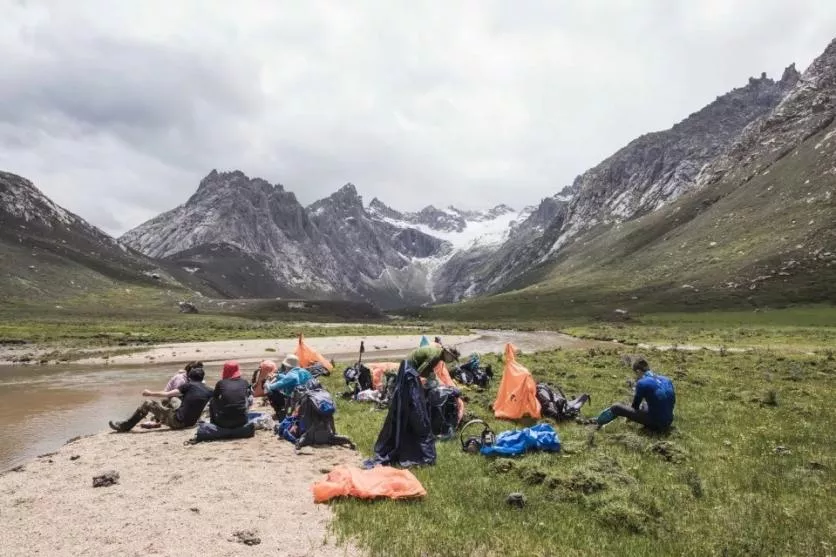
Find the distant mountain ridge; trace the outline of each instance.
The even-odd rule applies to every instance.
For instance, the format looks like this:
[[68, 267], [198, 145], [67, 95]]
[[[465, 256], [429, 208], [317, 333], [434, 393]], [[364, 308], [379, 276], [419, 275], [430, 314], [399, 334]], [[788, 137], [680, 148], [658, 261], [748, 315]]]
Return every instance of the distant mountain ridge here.
[[[687, 240], [678, 247], [692, 259], [675, 263], [676, 250], [669, 249], [644, 262], [647, 274], [624, 267], [624, 275], [606, 275], [628, 264], [618, 257], [640, 259], [672, 238], [710, 235], [702, 220], [713, 216], [718, 231], [727, 217], [719, 212], [723, 207], [734, 215], [734, 236], [761, 239], [763, 221], [771, 219], [795, 230], [780, 237], [815, 246], [816, 256], [798, 254], [796, 262], [780, 272], [792, 274], [794, 269], [829, 269], [834, 220], [825, 213], [832, 205], [835, 171], [824, 167], [836, 144], [836, 40], [801, 75], [791, 64], [777, 81], [762, 75], [727, 93], [667, 130], [642, 135], [537, 205], [517, 211], [503, 204], [484, 211], [429, 206], [415, 212], [401, 211], [374, 197], [366, 206], [355, 185], [347, 183], [332, 194], [305, 207], [284, 187], [238, 171], [211, 171], [183, 204], [114, 239], [46, 199], [30, 182], [12, 175], [0, 174], [4, 246], [15, 253], [45, 237], [54, 253], [66, 242], [63, 257], [87, 263], [105, 254], [105, 271], [144, 280], [148, 272], [212, 295], [231, 297], [296, 297], [365, 300], [386, 309], [461, 300], [539, 284], [570, 284], [581, 270], [635, 287], [655, 280], [722, 281], [740, 285], [750, 274], [781, 270], [792, 250], [783, 241], [745, 247], [726, 254], [720, 266]], [[768, 192], [756, 190], [774, 166], [782, 172], [783, 183], [770, 183]], [[816, 229], [815, 242], [796, 229], [804, 218]], [[794, 216], [788, 221], [764, 212], [766, 208]], [[804, 186], [807, 202], [792, 198]], [[25, 273], [16, 269], [16, 280], [26, 285]], [[714, 269], [710, 280], [697, 269]], [[790, 158], [810, 159], [804, 168]], [[580, 284], [594, 283], [585, 273]]]

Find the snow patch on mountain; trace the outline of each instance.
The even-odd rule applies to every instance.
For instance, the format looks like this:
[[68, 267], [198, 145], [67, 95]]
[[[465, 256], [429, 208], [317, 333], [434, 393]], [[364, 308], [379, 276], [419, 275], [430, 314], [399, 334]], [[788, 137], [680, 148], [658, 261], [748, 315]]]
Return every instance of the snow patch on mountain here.
[[[376, 218], [385, 222], [403, 229], [412, 228], [449, 243], [456, 250], [464, 250], [479, 247], [486, 247], [499, 245], [507, 240], [512, 229], [512, 225], [526, 218], [527, 214], [523, 211], [519, 213], [511, 212], [505, 212], [491, 219], [483, 215], [471, 220], [465, 220], [464, 227], [460, 230], [439, 230], [425, 224], [417, 224], [407, 221], [384, 216], [378, 214]], [[460, 212], [448, 211], [453, 215], [460, 215]]]

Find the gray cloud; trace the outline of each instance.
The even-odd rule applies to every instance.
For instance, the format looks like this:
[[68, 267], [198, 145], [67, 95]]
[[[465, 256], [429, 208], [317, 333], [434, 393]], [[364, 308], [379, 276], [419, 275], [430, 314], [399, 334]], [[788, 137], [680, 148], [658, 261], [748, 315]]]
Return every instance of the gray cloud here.
[[369, 201], [374, 195], [403, 210], [430, 204], [483, 207], [503, 202], [519, 208], [556, 192], [578, 175], [642, 133], [666, 128], [762, 70], [776, 77], [792, 61], [804, 68], [830, 41], [836, 28], [836, 5], [827, 0], [766, 0], [525, 2], [508, 1], [392, 3], [373, 1], [303, 3], [250, 1], [234, 3], [205, 0], [114, 2], [95, 0], [26, 2], [0, 0], [0, 50], [0, 167], [27, 176], [58, 202], [115, 235], [186, 200], [209, 169], [238, 169], [285, 185], [307, 204], [351, 180]]

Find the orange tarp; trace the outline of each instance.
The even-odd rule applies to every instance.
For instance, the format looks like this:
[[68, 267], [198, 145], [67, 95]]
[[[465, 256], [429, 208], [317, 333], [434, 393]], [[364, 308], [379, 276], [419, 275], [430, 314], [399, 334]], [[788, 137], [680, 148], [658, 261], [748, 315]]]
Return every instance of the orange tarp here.
[[333, 370], [333, 367], [328, 359], [323, 356], [304, 342], [304, 337], [300, 333], [297, 349], [296, 347], [295, 354], [299, 359], [301, 367], [308, 367], [316, 363], [322, 364], [329, 372]]
[[385, 378], [385, 373], [388, 371], [392, 371], [397, 372], [400, 363], [394, 362], [373, 362], [363, 364], [369, 368], [372, 374], [372, 383], [374, 389], [380, 389], [383, 385]]
[[536, 382], [528, 370], [516, 361], [515, 355], [516, 347], [509, 343], [505, 346], [504, 369], [494, 406], [495, 417], [507, 419], [520, 419], [526, 414], [538, 420], [541, 416], [541, 406], [536, 396]]
[[323, 503], [337, 497], [348, 496], [366, 499], [384, 498], [399, 499], [425, 497], [426, 491], [420, 482], [410, 471], [398, 469], [387, 466], [379, 466], [368, 470], [342, 465], [335, 468], [322, 480], [311, 485], [315, 503]]
[[[440, 361], [435, 367], [434, 371], [439, 382], [444, 385], [456, 388], [457, 387], [452, 378], [444, 361]], [[464, 415], [465, 407], [464, 401], [461, 398], [457, 399], [458, 417], [460, 423]]]

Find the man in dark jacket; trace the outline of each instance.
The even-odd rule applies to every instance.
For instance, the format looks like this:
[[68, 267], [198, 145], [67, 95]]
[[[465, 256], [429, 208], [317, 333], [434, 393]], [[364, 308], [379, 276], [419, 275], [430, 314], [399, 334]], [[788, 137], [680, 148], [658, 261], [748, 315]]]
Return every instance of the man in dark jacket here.
[[[675, 404], [675, 392], [671, 380], [665, 376], [654, 374], [645, 359], [640, 358], [632, 365], [637, 378], [634, 398], [631, 406], [623, 404], [615, 404], [600, 414], [597, 419], [598, 429], [619, 417], [624, 417], [654, 430], [661, 431], [669, 428], [673, 420], [673, 412]], [[646, 409], [642, 404], [646, 403]]]
[[216, 383], [210, 404], [210, 418], [212, 423], [221, 428], [234, 429], [245, 425], [248, 421], [248, 399], [251, 394], [251, 388], [248, 382], [241, 377], [240, 367], [237, 362], [231, 361], [224, 364], [221, 380]]
[[143, 396], [170, 399], [174, 397], [183, 397], [179, 408], [167, 407], [156, 401], [147, 401], [140, 405], [134, 413], [128, 420], [120, 422], [109, 422], [109, 427], [118, 432], [128, 432], [134, 427], [149, 413], [153, 415], [157, 422], [166, 425], [172, 429], [182, 429], [194, 426], [197, 422], [212, 395], [212, 391], [203, 383], [204, 375], [204, 368], [192, 368], [188, 373], [188, 381], [176, 389], [169, 391], [154, 392], [147, 390], [143, 391]]

